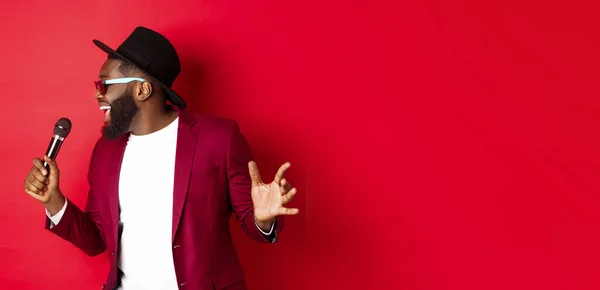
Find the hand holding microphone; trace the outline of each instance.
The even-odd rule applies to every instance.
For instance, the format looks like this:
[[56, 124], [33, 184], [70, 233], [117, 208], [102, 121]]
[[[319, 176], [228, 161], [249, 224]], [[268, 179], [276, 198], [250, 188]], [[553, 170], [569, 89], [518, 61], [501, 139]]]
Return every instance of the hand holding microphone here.
[[55, 161], [59, 150], [64, 140], [70, 132], [71, 128], [71, 123], [69, 119], [65, 118], [61, 118], [56, 124], [54, 130], [54, 134], [51, 140], [43, 160], [38, 158], [33, 159], [33, 166], [25, 179], [24, 187], [26, 192], [35, 199], [41, 201], [52, 215], [56, 214], [64, 206], [65, 198], [60, 191], [59, 186], [59, 171]]

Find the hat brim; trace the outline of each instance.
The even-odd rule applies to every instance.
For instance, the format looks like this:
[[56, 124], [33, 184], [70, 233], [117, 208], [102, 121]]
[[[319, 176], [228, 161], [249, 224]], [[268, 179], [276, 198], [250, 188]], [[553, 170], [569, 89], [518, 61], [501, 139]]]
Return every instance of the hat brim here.
[[105, 44], [98, 40], [94, 39], [93, 42], [96, 46], [105, 52], [110, 55], [114, 55], [121, 59], [125, 60], [134, 65], [141, 71], [153, 78], [153, 80], [161, 86], [165, 92], [168, 100], [176, 106], [184, 110], [187, 106], [185, 102], [177, 93], [160, 81], [155, 78], [150, 74], [123, 55], [116, 51], [111, 48]]

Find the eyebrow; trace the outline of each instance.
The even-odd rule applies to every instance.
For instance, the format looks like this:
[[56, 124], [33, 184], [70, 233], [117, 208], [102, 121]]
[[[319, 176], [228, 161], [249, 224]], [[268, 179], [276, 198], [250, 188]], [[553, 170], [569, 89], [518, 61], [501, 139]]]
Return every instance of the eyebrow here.
[[104, 74], [103, 74], [99, 75], [99, 77], [100, 79], [105, 78], [109, 78], [109, 76]]

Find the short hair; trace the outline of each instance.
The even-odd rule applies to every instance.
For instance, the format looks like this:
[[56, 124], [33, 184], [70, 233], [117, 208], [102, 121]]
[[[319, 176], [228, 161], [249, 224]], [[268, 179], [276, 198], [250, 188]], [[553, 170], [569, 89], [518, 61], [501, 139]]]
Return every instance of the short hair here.
[[108, 58], [109, 59], [119, 60], [120, 62], [118, 69], [118, 71], [127, 76], [133, 71], [138, 69], [137, 68], [133, 63], [132, 63], [114, 54], [110, 54], [109, 53]]

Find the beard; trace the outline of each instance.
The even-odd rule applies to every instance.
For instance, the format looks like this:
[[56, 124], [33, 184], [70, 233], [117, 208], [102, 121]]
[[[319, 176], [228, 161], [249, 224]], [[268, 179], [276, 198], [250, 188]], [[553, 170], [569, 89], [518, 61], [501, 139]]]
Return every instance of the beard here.
[[121, 96], [111, 103], [110, 116], [110, 121], [102, 129], [102, 136], [108, 139], [116, 139], [129, 131], [132, 122], [139, 109], [134, 100], [132, 95], [125, 91]]

